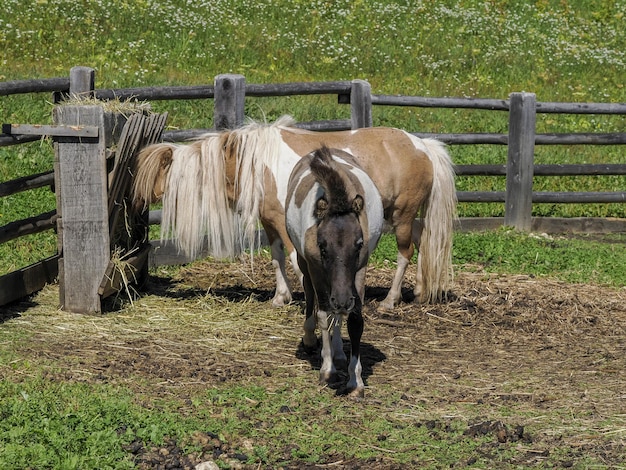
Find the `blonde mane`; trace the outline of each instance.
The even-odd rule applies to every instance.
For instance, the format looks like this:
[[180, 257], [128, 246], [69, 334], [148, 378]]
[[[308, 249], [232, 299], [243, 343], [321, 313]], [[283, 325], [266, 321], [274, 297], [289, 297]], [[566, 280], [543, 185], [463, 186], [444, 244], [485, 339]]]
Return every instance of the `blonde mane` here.
[[[171, 233], [177, 241], [179, 249], [195, 259], [203, 248], [205, 235], [209, 254], [219, 258], [233, 257], [248, 248], [254, 251], [260, 243], [258, 227], [259, 213], [264, 197], [264, 174], [266, 169], [275, 173], [278, 161], [281, 139], [279, 127], [293, 124], [293, 119], [286, 116], [271, 124], [261, 124], [253, 122], [241, 128], [217, 134], [207, 134], [193, 144], [175, 146], [163, 200], [163, 212], [161, 228], [161, 239]], [[236, 166], [234, 186], [236, 201], [229, 201], [227, 195], [226, 158], [236, 158]]]

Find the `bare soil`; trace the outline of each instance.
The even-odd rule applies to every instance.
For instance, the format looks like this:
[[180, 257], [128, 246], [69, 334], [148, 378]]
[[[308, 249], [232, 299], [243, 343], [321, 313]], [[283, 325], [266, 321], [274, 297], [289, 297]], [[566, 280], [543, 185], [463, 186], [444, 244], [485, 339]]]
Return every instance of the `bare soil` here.
[[[373, 389], [388, 385], [419, 401], [432, 415], [421, 424], [434, 432], [446, 432], [449, 420], [445, 413], [471, 403], [488, 412], [467, 421], [467, 436], [493, 436], [493, 444], [516, 441], [522, 449], [511, 466], [540, 467], [554, 448], [566, 446], [571, 451], [558, 462], [562, 468], [575, 467], [580, 460], [590, 456], [610, 468], [624, 468], [626, 445], [626, 290], [589, 285], [574, 285], [549, 279], [539, 279], [521, 275], [492, 275], [466, 265], [458, 275], [448, 301], [434, 305], [415, 305], [408, 285], [404, 292], [404, 302], [393, 312], [381, 312], [376, 309], [392, 279], [393, 269], [377, 268], [368, 272], [362, 357], [366, 385]], [[264, 356], [235, 359], [226, 351], [208, 357], [205, 349], [190, 348], [186, 342], [146, 337], [132, 337], [103, 355], [98, 341], [107, 341], [94, 336], [69, 342], [43, 342], [29, 345], [31, 353], [61, 362], [79, 354], [81, 365], [91, 373], [82, 375], [74, 360], [59, 379], [114, 382], [123, 382], [130, 368], [138, 388], [142, 376], [151, 391], [141, 390], [142, 395], [169, 396], [175, 383], [177, 397], [217, 383], [253, 376], [276, 381], [268, 356], [279, 356], [288, 365], [306, 365], [305, 371], [319, 367], [318, 355], [309, 356], [295, 342], [287, 352], [282, 342]], [[185, 267], [176, 278], [152, 274], [142, 295], [186, 299], [211, 293], [230, 302], [250, 302], [250, 308], [265, 308], [273, 293], [274, 276], [265, 260], [256, 260], [254, 277], [239, 265], [208, 260]], [[159, 449], [149, 449], [137, 442], [127, 449], [141, 468], [189, 468], [210, 456], [229, 455], [231, 465], [243, 468], [246, 457], [212, 434], [195, 436], [205, 452], [184, 456], [175, 440]], [[383, 458], [364, 461], [329, 454], [327, 464], [342, 461], [340, 468], [401, 468]], [[518, 413], [504, 420], [496, 411], [508, 405]], [[299, 338], [300, 317], [291, 324], [291, 338]], [[550, 416], [548, 428], [541, 425], [543, 416]], [[298, 291], [294, 303], [303, 303], [302, 294]], [[341, 384], [336, 385], [336, 394], [342, 395]], [[471, 466], [472, 462], [459, 462], [460, 467]], [[562, 416], [557, 426], [554, 416]]]

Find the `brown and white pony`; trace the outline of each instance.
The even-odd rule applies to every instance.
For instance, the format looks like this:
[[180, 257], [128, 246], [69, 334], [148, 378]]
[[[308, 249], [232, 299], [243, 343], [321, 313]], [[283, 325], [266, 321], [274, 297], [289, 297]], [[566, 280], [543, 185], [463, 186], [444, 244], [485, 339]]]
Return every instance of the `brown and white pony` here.
[[335, 364], [342, 367], [347, 363], [341, 337], [341, 324], [346, 319], [351, 348], [347, 389], [351, 396], [363, 397], [364, 385], [361, 375], [360, 342], [364, 326], [362, 311], [364, 300], [366, 268], [370, 255], [375, 248], [382, 232], [384, 222], [382, 201], [376, 186], [351, 155], [340, 150], [323, 147], [301, 158], [294, 168], [287, 187], [286, 218], [287, 232], [296, 249], [298, 265], [302, 271], [306, 305], [303, 344], [308, 350], [318, 345], [314, 329], [319, 326], [322, 339], [320, 383], [332, 382], [336, 374]]
[[238, 129], [207, 135], [189, 144], [177, 145], [168, 143], [154, 144], [142, 150], [138, 156], [134, 189], [135, 201], [146, 204], [163, 199], [162, 236], [173, 232], [180, 249], [193, 256], [199, 252], [204, 236], [208, 235], [208, 248], [215, 257], [234, 256], [242, 247], [256, 245], [257, 221], [261, 222], [269, 240], [276, 277], [276, 291], [272, 304], [279, 306], [291, 301], [291, 292], [285, 272], [285, 248], [296, 271], [301, 277], [296, 260], [296, 253], [285, 229], [284, 211], [289, 175], [301, 157], [324, 145], [343, 150], [353, 155], [378, 188], [382, 198], [385, 220], [395, 233], [398, 248], [397, 269], [388, 294], [380, 306], [390, 310], [399, 303], [404, 275], [416, 248], [418, 252], [417, 278], [414, 289], [416, 298], [427, 303], [441, 300], [450, 288], [452, 277], [452, 262], [451, 258], [453, 229], [456, 218], [456, 194], [452, 162], [442, 143], [433, 139], [421, 139], [399, 129], [378, 127], [336, 132], [312, 132], [293, 127], [294, 121], [288, 115], [271, 124], [253, 123]]

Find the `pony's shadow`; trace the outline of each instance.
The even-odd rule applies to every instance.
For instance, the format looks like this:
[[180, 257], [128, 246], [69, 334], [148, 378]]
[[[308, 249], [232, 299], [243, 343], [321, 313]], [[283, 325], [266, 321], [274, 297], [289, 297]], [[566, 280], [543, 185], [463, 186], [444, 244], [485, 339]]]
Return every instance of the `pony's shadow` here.
[[[365, 291], [365, 299], [369, 300], [373, 300], [379, 302], [385, 299], [389, 291], [389, 287], [370, 286], [366, 286]], [[415, 299], [415, 295], [412, 289], [404, 286], [401, 290], [401, 298], [402, 302], [407, 303], [412, 303]]]
[[[225, 288], [212, 288], [208, 290], [192, 287], [182, 287], [170, 278], [151, 275], [148, 282], [143, 287], [142, 292], [174, 299], [190, 299], [209, 294], [234, 302], [247, 301], [251, 296], [261, 302], [270, 302], [274, 294], [273, 290], [260, 289], [239, 285], [229, 286]], [[371, 344], [362, 342], [360, 346], [362, 373], [363, 380], [367, 385], [367, 378], [372, 375], [375, 365], [386, 360], [386, 356], [377, 348]], [[308, 361], [313, 369], [319, 370], [321, 366], [320, 345], [314, 350], [308, 350], [300, 340], [295, 352], [296, 358]], [[348, 379], [347, 370], [338, 370], [337, 379], [328, 387], [334, 390], [338, 396], [347, 395], [346, 383]], [[372, 300], [385, 297], [387, 289], [373, 289], [366, 292], [366, 297]], [[304, 306], [304, 294], [296, 290], [293, 294], [293, 302]], [[349, 359], [350, 356], [350, 340], [343, 339], [343, 349]], [[301, 318], [304, 322], [304, 314]]]
[[[368, 343], [361, 342], [360, 349], [362, 372], [362, 378], [367, 387], [367, 379], [373, 374], [373, 370], [375, 365], [386, 360], [386, 356], [376, 347]], [[319, 370], [321, 366], [321, 355], [320, 351], [321, 343], [319, 340], [317, 347], [313, 350], [306, 348], [301, 340], [295, 352], [296, 358], [308, 361], [314, 370]], [[335, 390], [337, 396], [346, 396], [349, 392], [346, 387], [347, 382], [349, 377], [346, 369], [337, 369], [337, 376], [333, 382], [328, 384], [328, 387]], [[350, 355], [350, 341], [343, 338], [343, 349], [349, 361]]]
[[[254, 288], [239, 284], [221, 288], [211, 287], [209, 290], [196, 287], [182, 287], [170, 278], [151, 275], [147, 284], [142, 288], [142, 292], [174, 299], [190, 299], [207, 295], [208, 294], [232, 302], [239, 302], [246, 301], [252, 298], [261, 302], [270, 302], [274, 294], [274, 290]], [[293, 301], [304, 301], [304, 295], [298, 292], [293, 292]]]

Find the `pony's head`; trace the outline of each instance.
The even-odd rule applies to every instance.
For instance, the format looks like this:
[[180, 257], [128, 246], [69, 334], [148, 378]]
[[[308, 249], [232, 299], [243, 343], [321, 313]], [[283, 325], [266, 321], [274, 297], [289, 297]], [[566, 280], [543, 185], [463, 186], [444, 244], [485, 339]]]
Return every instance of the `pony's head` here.
[[133, 186], [134, 203], [137, 208], [142, 207], [147, 208], [151, 203], [158, 202], [162, 197], [167, 187], [167, 175], [172, 163], [174, 152], [176, 148], [175, 144], [163, 143], [158, 143], [146, 147], [140, 151], [136, 158], [135, 171], [135, 176]]
[[319, 263], [323, 273], [328, 276], [330, 291], [328, 299], [333, 313], [348, 314], [356, 308], [360, 308], [360, 298], [355, 282], [356, 274], [363, 266], [363, 260], [367, 261], [367, 247], [365, 243], [361, 215], [364, 209], [364, 198], [356, 192], [356, 188], [339, 168], [338, 164], [332, 160], [331, 151], [325, 146], [314, 153], [311, 163], [311, 172], [324, 190], [324, 195], [317, 199], [315, 206], [315, 216], [317, 220], [317, 247], [319, 251]]

